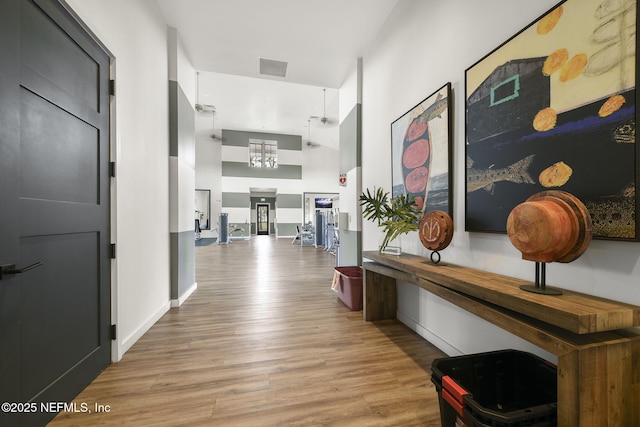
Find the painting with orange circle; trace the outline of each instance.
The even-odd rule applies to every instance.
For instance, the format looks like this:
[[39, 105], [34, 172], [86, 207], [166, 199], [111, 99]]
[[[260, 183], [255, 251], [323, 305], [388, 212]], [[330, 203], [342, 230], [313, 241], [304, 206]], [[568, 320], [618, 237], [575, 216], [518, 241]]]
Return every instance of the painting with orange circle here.
[[[637, 101], [636, 89], [637, 1], [567, 0], [560, 2], [526, 26], [465, 70], [465, 123], [464, 152], [465, 230], [505, 234], [508, 213], [533, 194], [552, 188], [573, 194], [584, 203], [593, 219], [593, 239], [640, 240], [640, 197], [636, 188], [640, 185], [640, 151], [636, 145]], [[416, 187], [422, 183], [416, 175], [411, 181]]]
[[450, 212], [452, 203], [451, 166], [452, 141], [451, 136], [451, 110], [450, 106], [451, 92], [451, 84], [447, 83], [394, 121], [391, 125], [392, 196], [407, 195], [413, 198], [416, 206], [423, 212], [434, 210]]

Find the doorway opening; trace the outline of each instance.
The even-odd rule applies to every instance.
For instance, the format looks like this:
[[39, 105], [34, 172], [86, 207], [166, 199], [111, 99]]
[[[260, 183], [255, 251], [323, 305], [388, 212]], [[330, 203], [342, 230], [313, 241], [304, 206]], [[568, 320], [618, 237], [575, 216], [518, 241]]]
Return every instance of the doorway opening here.
[[257, 235], [269, 235], [269, 204], [256, 204], [257, 218], [256, 222]]

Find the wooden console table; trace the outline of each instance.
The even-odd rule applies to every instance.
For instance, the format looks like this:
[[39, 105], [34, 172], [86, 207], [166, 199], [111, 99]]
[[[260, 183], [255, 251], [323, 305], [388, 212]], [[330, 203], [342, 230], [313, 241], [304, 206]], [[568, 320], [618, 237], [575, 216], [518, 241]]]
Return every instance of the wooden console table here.
[[364, 278], [363, 318], [368, 321], [395, 318], [397, 307], [396, 279], [412, 283], [542, 348], [558, 357], [558, 426], [565, 427], [640, 426], [640, 327], [640, 307], [566, 290], [562, 296], [539, 295], [520, 290], [518, 286], [532, 282], [450, 264], [434, 265], [428, 258], [405, 254], [398, 256], [386, 255], [373, 251], [363, 253], [363, 257], [374, 262], [363, 262]]

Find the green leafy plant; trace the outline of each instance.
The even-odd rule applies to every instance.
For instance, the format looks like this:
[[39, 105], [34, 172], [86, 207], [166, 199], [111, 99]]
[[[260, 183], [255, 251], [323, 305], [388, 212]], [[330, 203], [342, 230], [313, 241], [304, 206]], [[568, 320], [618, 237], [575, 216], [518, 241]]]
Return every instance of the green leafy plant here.
[[369, 188], [359, 196], [360, 204], [363, 208], [363, 217], [368, 220], [376, 222], [378, 226], [383, 228], [385, 236], [379, 249], [382, 252], [392, 240], [403, 234], [418, 230], [421, 212], [415, 205], [415, 201], [413, 197], [405, 194], [396, 196], [395, 198], [389, 198], [389, 193], [384, 191], [382, 188], [377, 188], [372, 195]]

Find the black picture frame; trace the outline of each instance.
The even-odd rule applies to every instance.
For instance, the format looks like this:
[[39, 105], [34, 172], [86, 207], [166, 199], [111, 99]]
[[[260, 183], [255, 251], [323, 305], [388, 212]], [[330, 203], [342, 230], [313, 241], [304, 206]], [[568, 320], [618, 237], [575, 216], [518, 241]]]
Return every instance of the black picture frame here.
[[453, 217], [452, 176], [453, 141], [452, 134], [452, 94], [451, 83], [448, 82], [391, 123], [392, 193], [392, 197], [405, 194], [413, 196], [417, 205], [424, 213], [434, 210], [441, 210]]
[[635, 1], [607, 2], [600, 0], [564, 0], [470, 67], [465, 72], [465, 200], [465, 231], [506, 233], [506, 219], [513, 208], [538, 192], [552, 189], [566, 191], [579, 198], [589, 210], [593, 223], [593, 239], [640, 241], [639, 199], [638, 195], [640, 156], [635, 139], [638, 96], [636, 92], [637, 74], [635, 69], [637, 45], [636, 27], [638, 8]]

